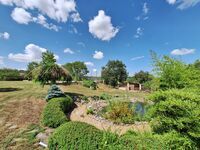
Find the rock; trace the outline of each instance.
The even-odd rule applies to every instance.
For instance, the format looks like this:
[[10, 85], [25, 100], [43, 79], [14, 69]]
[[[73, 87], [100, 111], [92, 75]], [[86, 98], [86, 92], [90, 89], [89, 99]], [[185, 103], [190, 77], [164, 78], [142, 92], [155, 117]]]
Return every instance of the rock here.
[[36, 137], [37, 139], [43, 142], [46, 142], [48, 139], [48, 137], [46, 133], [39, 133]]
[[17, 125], [13, 125], [9, 127], [10, 130], [18, 128], [17, 127]]

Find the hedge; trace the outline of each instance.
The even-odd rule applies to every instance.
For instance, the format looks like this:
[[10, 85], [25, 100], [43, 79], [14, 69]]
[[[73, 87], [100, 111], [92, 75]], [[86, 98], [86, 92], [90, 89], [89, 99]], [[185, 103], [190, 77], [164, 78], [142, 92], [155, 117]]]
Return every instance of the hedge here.
[[54, 131], [54, 133], [50, 136], [48, 144], [50, 150], [69, 150], [67, 149], [74, 150], [79, 150], [77, 149], [86, 150], [93, 150], [100, 149], [100, 146], [102, 138], [103, 132], [92, 126], [85, 123], [77, 122], [69, 122], [62, 125]]
[[66, 117], [65, 113], [69, 111], [72, 106], [73, 102], [73, 101], [68, 95], [67, 97], [55, 98], [51, 99], [51, 101], [49, 101], [43, 111], [42, 116], [42, 124], [46, 126], [55, 128], [68, 121], [67, 117]]

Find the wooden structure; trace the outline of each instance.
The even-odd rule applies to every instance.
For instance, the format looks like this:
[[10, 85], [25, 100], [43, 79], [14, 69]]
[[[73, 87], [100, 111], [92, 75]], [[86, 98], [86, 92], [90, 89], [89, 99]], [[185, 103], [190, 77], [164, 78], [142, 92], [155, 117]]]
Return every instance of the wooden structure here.
[[129, 83], [119, 86], [120, 91], [121, 90], [134, 91], [141, 91], [142, 89], [142, 84], [136, 83]]

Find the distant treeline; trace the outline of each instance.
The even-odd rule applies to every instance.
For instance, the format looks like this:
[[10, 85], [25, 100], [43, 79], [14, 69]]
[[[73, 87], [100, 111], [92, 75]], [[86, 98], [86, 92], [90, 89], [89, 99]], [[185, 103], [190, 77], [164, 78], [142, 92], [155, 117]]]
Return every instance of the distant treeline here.
[[26, 71], [22, 70], [12, 69], [6, 68], [2, 68], [4, 69], [0, 69], [0, 81], [21, 81], [25, 79], [25, 75]]

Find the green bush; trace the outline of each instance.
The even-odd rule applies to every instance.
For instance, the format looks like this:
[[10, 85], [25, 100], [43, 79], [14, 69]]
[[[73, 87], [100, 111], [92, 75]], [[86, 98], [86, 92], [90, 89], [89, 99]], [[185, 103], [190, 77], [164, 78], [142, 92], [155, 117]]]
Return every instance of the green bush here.
[[68, 97], [58, 98], [51, 99], [51, 101], [49, 101], [43, 111], [42, 116], [42, 121], [43, 125], [50, 127], [51, 127], [55, 128], [68, 121], [67, 117], [66, 117], [65, 113], [69, 111], [72, 106], [73, 102], [71, 98], [67, 96]]
[[113, 121], [116, 123], [134, 123], [134, 111], [131, 107], [130, 103], [128, 102], [114, 101], [110, 101], [109, 104], [104, 110], [105, 113], [103, 115], [105, 118]]
[[65, 95], [60, 89], [57, 85], [53, 84], [48, 91], [48, 93], [45, 99], [47, 100], [45, 101], [48, 101], [53, 98], [61, 97], [65, 97]]
[[106, 93], [103, 93], [100, 95], [100, 99], [103, 100], [109, 100], [113, 97], [112, 96]]
[[153, 118], [151, 122], [152, 127], [154, 132], [161, 134], [172, 131], [173, 130], [180, 134], [189, 138], [195, 142], [196, 142], [199, 148], [200, 148], [200, 143], [199, 145], [200, 137], [200, 96], [194, 92], [184, 89], [186, 90], [177, 90], [159, 91], [154, 93], [150, 98], [151, 100], [155, 102], [154, 106], [151, 109], [151, 117]]
[[77, 122], [70, 122], [60, 126], [60, 127], [56, 129], [54, 133], [50, 136], [48, 145], [50, 150], [57, 150], [57, 149], [61, 150], [65, 150], [69, 149], [74, 150], [74, 149], [89, 150], [93, 150], [100, 149], [101, 142], [102, 138], [103, 132], [92, 126], [85, 123]]
[[89, 88], [93, 89], [94, 90], [98, 89], [97, 88], [97, 83], [95, 81], [91, 80], [83, 80], [83, 86]]
[[5, 68], [4, 69], [0, 69], [0, 81], [20, 81], [24, 80], [24, 70], [23, 72], [18, 70], [13, 69], [9, 69]]

